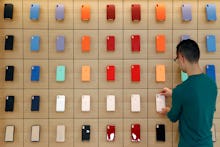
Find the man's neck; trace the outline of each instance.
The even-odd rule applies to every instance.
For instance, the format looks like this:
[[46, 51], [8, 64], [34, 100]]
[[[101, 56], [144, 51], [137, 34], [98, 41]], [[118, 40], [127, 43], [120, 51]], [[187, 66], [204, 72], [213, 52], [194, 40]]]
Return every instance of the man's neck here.
[[189, 64], [187, 68], [187, 72], [188, 76], [195, 75], [203, 73], [198, 63], [194, 63], [196, 64]]

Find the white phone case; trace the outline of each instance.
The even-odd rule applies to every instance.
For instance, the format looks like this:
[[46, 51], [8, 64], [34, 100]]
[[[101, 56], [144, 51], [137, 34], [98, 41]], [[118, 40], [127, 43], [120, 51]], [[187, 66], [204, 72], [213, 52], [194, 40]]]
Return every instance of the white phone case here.
[[156, 94], [156, 110], [157, 112], [161, 112], [163, 108], [167, 107], [166, 106], [165, 101], [165, 96], [160, 94]]
[[82, 111], [86, 111], [86, 112], [90, 111], [90, 95], [82, 95], [82, 109], [81, 107]]
[[33, 127], [32, 125], [31, 136], [31, 141], [34, 142], [39, 142], [40, 140], [40, 126], [38, 125], [34, 125]]
[[65, 125], [57, 125], [57, 129], [56, 142], [64, 142], [65, 140]]
[[64, 112], [65, 110], [65, 95], [57, 95], [56, 106], [56, 111], [59, 112]]
[[107, 101], [106, 105], [107, 103], [107, 111], [115, 111], [115, 95], [107, 95], [107, 99], [106, 97]]
[[10, 125], [6, 126], [5, 134], [5, 138], [4, 141], [7, 142], [13, 142], [14, 140], [14, 126], [13, 125]]
[[140, 95], [138, 94], [132, 94], [131, 97], [131, 112], [140, 112]]

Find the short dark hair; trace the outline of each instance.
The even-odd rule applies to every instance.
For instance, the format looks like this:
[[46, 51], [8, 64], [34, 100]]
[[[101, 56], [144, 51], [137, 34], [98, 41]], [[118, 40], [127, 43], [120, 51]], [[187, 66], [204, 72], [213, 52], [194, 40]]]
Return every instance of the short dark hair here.
[[180, 53], [191, 63], [197, 63], [199, 60], [200, 56], [200, 52], [198, 44], [193, 40], [189, 39], [187, 39], [182, 41], [177, 45], [176, 50], [176, 52], [177, 56], [179, 52]]

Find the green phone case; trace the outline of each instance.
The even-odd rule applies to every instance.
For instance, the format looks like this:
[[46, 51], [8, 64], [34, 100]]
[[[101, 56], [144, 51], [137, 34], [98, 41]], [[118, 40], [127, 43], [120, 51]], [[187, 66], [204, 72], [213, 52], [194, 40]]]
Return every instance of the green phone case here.
[[65, 81], [65, 66], [61, 65], [59, 65], [58, 67], [57, 65], [56, 72], [56, 81], [61, 82]]
[[187, 81], [188, 76], [187, 73], [186, 73], [182, 71], [181, 72], [181, 80], [183, 83], [186, 79]]

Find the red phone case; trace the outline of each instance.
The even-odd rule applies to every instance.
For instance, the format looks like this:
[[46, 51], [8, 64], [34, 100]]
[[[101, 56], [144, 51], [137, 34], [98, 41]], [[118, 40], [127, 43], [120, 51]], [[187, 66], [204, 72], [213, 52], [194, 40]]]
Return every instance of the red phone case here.
[[106, 6], [107, 12], [107, 20], [115, 20], [115, 5], [113, 4], [109, 4]]
[[139, 52], [140, 50], [140, 35], [132, 35], [131, 38], [131, 48], [132, 52]]
[[107, 81], [114, 81], [115, 79], [115, 66], [114, 65], [110, 65], [106, 67], [107, 79]]
[[107, 44], [107, 51], [114, 51], [115, 49], [115, 36], [107, 36], [106, 40]]
[[132, 4], [131, 7], [132, 22], [133, 21], [140, 21], [141, 19], [141, 8], [140, 4]]
[[131, 141], [134, 142], [139, 142], [141, 140], [140, 135], [140, 124], [132, 124], [131, 127]]
[[107, 141], [114, 141], [115, 137], [115, 126], [113, 125], [107, 125], [106, 131], [107, 133]]
[[132, 65], [131, 68], [131, 81], [135, 82], [139, 82], [140, 80], [140, 65]]

